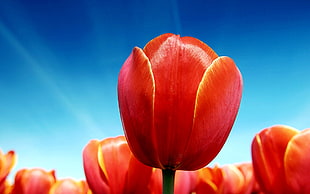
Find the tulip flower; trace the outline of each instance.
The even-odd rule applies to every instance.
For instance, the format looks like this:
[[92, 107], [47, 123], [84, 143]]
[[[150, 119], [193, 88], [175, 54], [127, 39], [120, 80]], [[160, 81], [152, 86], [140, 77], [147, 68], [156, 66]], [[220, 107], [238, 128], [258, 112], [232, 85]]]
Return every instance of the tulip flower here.
[[212, 168], [210, 167], [206, 167], [199, 170], [197, 172], [198, 179], [197, 184], [195, 189], [195, 193], [198, 194], [203, 194], [207, 193], [208, 194], [212, 194], [223, 193], [223, 183], [224, 185], [223, 179], [224, 181], [223, 173], [222, 169], [218, 166], [217, 165]]
[[23, 169], [18, 171], [15, 177], [14, 185], [13, 187], [12, 194], [48, 194], [51, 187], [55, 182], [56, 180], [55, 175], [55, 171], [53, 170], [48, 172], [42, 169], [36, 168], [34, 169]]
[[10, 188], [10, 186], [6, 180], [6, 179], [16, 162], [16, 155], [14, 151], [10, 151], [5, 154], [0, 150], [0, 194], [5, 193], [7, 193]]
[[287, 146], [284, 158], [284, 165], [287, 185], [291, 193], [310, 194], [310, 187], [309, 183], [310, 177], [310, 164], [309, 166], [310, 160], [310, 128], [302, 131], [294, 136], [289, 142]]
[[152, 173], [152, 168], [143, 164], [136, 159], [131, 152], [124, 136], [120, 136], [115, 138], [108, 138], [101, 141], [93, 140], [88, 143], [84, 149], [83, 154], [83, 161], [86, 178], [88, 184], [93, 193], [94, 194], [108, 194], [131, 193], [150, 193], [148, 186]]
[[310, 168], [309, 164], [310, 160], [309, 152], [310, 154], [310, 129], [307, 129], [300, 132], [298, 130], [288, 126], [276, 125], [263, 130], [254, 137], [252, 144], [252, 157], [254, 170], [256, 178], [262, 190], [266, 193], [274, 194], [297, 193], [301, 194], [306, 193], [310, 193], [310, 187], [308, 183], [310, 179], [310, 175], [308, 172]]
[[135, 47], [120, 71], [118, 83], [118, 96], [120, 113], [125, 134], [129, 145], [134, 155], [143, 163], [150, 166], [163, 169], [163, 173], [168, 173], [170, 178], [174, 176], [172, 171], [179, 170], [196, 170], [205, 166], [219, 153], [229, 134], [237, 114], [241, 98], [242, 88], [242, 80], [240, 72], [231, 58], [227, 57], [219, 57], [209, 46], [197, 39], [190, 37], [182, 37], [172, 34], [164, 34], [152, 40], [142, 49]]
[[223, 194], [250, 194], [254, 192], [258, 192], [257, 188], [255, 188], [256, 184], [256, 181], [254, 176], [252, 164], [250, 163], [241, 163], [239, 164], [233, 164], [225, 165], [221, 168], [223, 172], [223, 177], [224, 181], [223, 188]]
[[193, 191], [197, 194], [206, 194], [204, 193], [213, 194], [246, 194], [257, 193], [260, 191], [256, 187], [256, 182], [253, 173], [252, 163], [241, 163], [239, 164], [231, 164], [220, 167], [217, 165], [212, 168], [208, 167], [203, 168], [197, 171], [198, 179], [196, 187]]
[[84, 181], [76, 181], [72, 179], [70, 179], [66, 178], [68, 179], [57, 180], [55, 184], [50, 188], [49, 194], [91, 194], [91, 192], [88, 187], [87, 183]]

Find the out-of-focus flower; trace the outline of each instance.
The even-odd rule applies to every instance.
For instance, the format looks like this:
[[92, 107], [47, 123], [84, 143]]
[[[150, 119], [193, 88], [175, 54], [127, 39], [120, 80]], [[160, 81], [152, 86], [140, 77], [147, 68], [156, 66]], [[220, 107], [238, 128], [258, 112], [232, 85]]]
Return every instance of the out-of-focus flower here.
[[310, 129], [305, 129], [298, 134], [293, 137], [288, 144], [287, 147], [284, 158], [284, 164], [287, 184], [291, 193], [308, 194], [310, 193], [310, 183], [309, 185], [310, 176]]
[[84, 172], [85, 170], [86, 179], [90, 188], [94, 194], [109, 194], [132, 193], [150, 193], [148, 185], [150, 181], [152, 173], [152, 168], [143, 164], [136, 159], [131, 152], [124, 136], [120, 136], [115, 138], [108, 138], [101, 141], [93, 140], [88, 143], [84, 149], [83, 154]]
[[310, 193], [310, 186], [308, 182], [310, 179], [310, 174], [308, 173], [310, 170], [310, 129], [307, 129], [300, 132], [297, 130], [288, 126], [280, 125], [276, 125], [263, 130], [254, 137], [252, 144], [252, 157], [254, 170], [256, 178], [262, 190], [266, 193], [275, 194], [296, 193], [303, 194]]
[[76, 181], [72, 179], [63, 179], [61, 180], [57, 180], [55, 184], [50, 188], [49, 194], [91, 194], [91, 192], [86, 182], [84, 181]]
[[256, 181], [254, 176], [252, 163], [241, 163], [239, 164], [233, 164], [225, 165], [221, 168], [223, 171], [224, 184], [223, 185], [223, 194], [250, 194], [254, 192], [258, 192], [256, 186]]
[[14, 166], [16, 162], [16, 155], [14, 151], [10, 151], [5, 154], [0, 149], [0, 194], [4, 194], [8, 193], [10, 189], [10, 185], [7, 181], [6, 179], [10, 172]]
[[256, 187], [256, 183], [253, 172], [252, 163], [241, 163], [239, 164], [233, 164], [225, 165], [221, 167], [217, 166], [217, 165], [212, 168], [208, 167], [203, 168], [197, 171], [198, 177], [197, 185], [194, 191], [197, 194], [202, 194], [206, 193], [211, 194], [246, 194], [257, 193], [260, 191]]
[[233, 60], [228, 57], [220, 57], [209, 47], [199, 40], [191, 37], [182, 37], [172, 34], [164, 34], [152, 40], [142, 49], [135, 47], [121, 69], [118, 84], [118, 95], [120, 112], [126, 137], [133, 153], [140, 161], [147, 165], [163, 169], [180, 170], [196, 170], [208, 164], [218, 153], [227, 139], [233, 124], [239, 107], [242, 90], [242, 80], [241, 75]]
[[15, 176], [14, 186], [13, 187], [12, 194], [48, 194], [51, 187], [54, 184], [56, 180], [55, 176], [55, 172], [54, 170], [50, 171], [49, 172], [42, 169], [36, 168], [34, 169], [25, 169], [19, 170]]
[[206, 193], [211, 194], [215, 194], [222, 193], [222, 188], [224, 183], [223, 180], [224, 180], [223, 176], [223, 172], [221, 168], [220, 169], [217, 165], [212, 168], [210, 167], [206, 167], [201, 169], [197, 171], [198, 177], [197, 185], [195, 189], [196, 194], [204, 194]]

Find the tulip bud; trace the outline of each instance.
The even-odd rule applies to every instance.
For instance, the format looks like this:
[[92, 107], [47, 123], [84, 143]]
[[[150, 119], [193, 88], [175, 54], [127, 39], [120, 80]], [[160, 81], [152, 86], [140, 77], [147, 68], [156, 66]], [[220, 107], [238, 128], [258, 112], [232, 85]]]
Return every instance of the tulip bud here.
[[127, 141], [134, 155], [144, 164], [162, 169], [181, 170], [194, 170], [204, 167], [219, 153], [229, 134], [237, 114], [241, 98], [242, 88], [242, 80], [240, 72], [231, 58], [227, 57], [219, 57], [209, 46], [197, 39], [190, 37], [182, 37], [172, 34], [164, 34], [152, 40], [142, 49], [135, 47], [120, 71], [118, 83], [118, 96], [120, 113]]

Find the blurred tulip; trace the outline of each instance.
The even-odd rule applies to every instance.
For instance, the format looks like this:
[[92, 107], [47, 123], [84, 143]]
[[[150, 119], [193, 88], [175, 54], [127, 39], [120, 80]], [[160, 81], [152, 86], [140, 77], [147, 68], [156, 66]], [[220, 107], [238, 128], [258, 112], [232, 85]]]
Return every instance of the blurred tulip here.
[[132, 193], [150, 193], [148, 186], [152, 173], [152, 168], [144, 165], [135, 158], [131, 152], [124, 136], [120, 136], [115, 138], [108, 138], [101, 141], [93, 140], [88, 143], [84, 149], [83, 154], [84, 172], [85, 170], [86, 179], [90, 188], [94, 194], [109, 194]]
[[8, 182], [6, 180], [7, 177], [14, 166], [16, 162], [16, 155], [14, 151], [10, 151], [5, 154], [0, 150], [0, 194], [5, 194], [9, 192], [10, 186]]
[[233, 60], [228, 57], [220, 57], [209, 47], [199, 40], [191, 37], [182, 37], [172, 34], [164, 34], [152, 40], [142, 49], [135, 47], [120, 71], [118, 85], [118, 95], [120, 112], [125, 133], [130, 147], [135, 156], [144, 164], [162, 169], [181, 170], [196, 170], [208, 164], [218, 153], [228, 137], [238, 111], [242, 90], [242, 80], [241, 75]]
[[310, 183], [309, 185], [310, 176], [310, 129], [306, 129], [295, 135], [288, 143], [284, 158], [284, 164], [286, 179], [290, 193], [306, 194], [310, 194]]
[[303, 194], [310, 193], [310, 187], [308, 183], [310, 179], [310, 175], [308, 172], [310, 168], [309, 164], [310, 160], [310, 129], [304, 130], [300, 132], [293, 128], [281, 125], [277, 125], [263, 130], [256, 135], [252, 143], [252, 157], [254, 170], [256, 178], [261, 188], [265, 193], [276, 194], [294, 193]]
[[197, 171], [198, 173], [198, 178], [197, 185], [195, 189], [195, 194], [206, 194], [204, 193], [213, 194], [248, 194], [259, 193], [256, 187], [256, 182], [253, 173], [252, 163], [241, 163], [239, 164], [233, 164], [225, 165], [221, 167], [217, 166], [217, 165], [212, 168], [208, 167], [203, 168]]
[[255, 187], [256, 185], [256, 181], [254, 176], [252, 164], [250, 163], [242, 163], [238, 164], [233, 164], [225, 165], [221, 168], [223, 171], [224, 184], [223, 185], [223, 194], [250, 194], [257, 191]]
[[243, 175], [245, 181], [244, 182], [245, 187], [244, 188], [244, 193], [242, 190], [242, 193], [261, 194], [263, 194], [263, 193], [260, 188], [256, 180], [254, 173], [253, 164], [251, 163], [241, 163], [236, 165], [237, 167]]
[[49, 172], [46, 171], [42, 169], [21, 169], [23, 170], [19, 170], [15, 176], [15, 180], [12, 192], [12, 194], [48, 194], [51, 187], [55, 182], [56, 178], [55, 177], [55, 171], [53, 170]]
[[61, 180], [57, 180], [56, 182], [51, 188], [49, 192], [49, 194], [91, 194], [91, 192], [88, 187], [87, 183], [84, 181], [77, 181], [70, 179], [63, 179]]
[[217, 165], [212, 168], [210, 167], [206, 167], [201, 169], [197, 171], [198, 177], [197, 185], [195, 189], [195, 193], [198, 194], [218, 194], [223, 193], [223, 183], [224, 185], [223, 179], [224, 181], [223, 172], [221, 168], [220, 169]]

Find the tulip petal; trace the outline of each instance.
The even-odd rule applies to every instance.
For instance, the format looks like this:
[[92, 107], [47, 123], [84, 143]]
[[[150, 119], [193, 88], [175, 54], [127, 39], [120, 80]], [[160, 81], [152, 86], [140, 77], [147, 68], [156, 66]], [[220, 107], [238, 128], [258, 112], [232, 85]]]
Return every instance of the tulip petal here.
[[[193, 48], [195, 48], [195, 51], [200, 51], [196, 53], [192, 51], [193, 58], [200, 58], [206, 66], [209, 66], [212, 62], [214, 60], [219, 56], [214, 52], [212, 48], [211, 48], [203, 42], [195, 38], [191, 37], [180, 37], [171, 33], [166, 33], [155, 38], [148, 42], [143, 49], [144, 52], [149, 59], [158, 58], [158, 56], [163, 54], [159, 49], [166, 46], [164, 45], [168, 38], [175, 39], [181, 39], [183, 44]], [[201, 50], [196, 49], [200, 48]]]
[[16, 155], [14, 151], [10, 151], [6, 153], [8, 154], [3, 154], [1, 150], [0, 151], [0, 184], [5, 180], [9, 173], [11, 171], [14, 166], [16, 162]]
[[[180, 167], [181, 170], [183, 165], [186, 166], [187, 170], [194, 170], [202, 167], [208, 164], [218, 153], [227, 139], [237, 114], [241, 98], [242, 90], [242, 80], [241, 75], [233, 60], [227, 57], [218, 57], [206, 71], [198, 89], [195, 105], [195, 110], [193, 120], [193, 129], [189, 135], [190, 139], [185, 154], [187, 160]], [[199, 160], [192, 160], [192, 158], [199, 158]]]
[[245, 194], [249, 194], [255, 191], [256, 191], [255, 185], [256, 187], [256, 182], [253, 170], [253, 166], [252, 163], [242, 163], [235, 166], [237, 166], [237, 167], [243, 175], [244, 179], [244, 187], [242, 192], [241, 193]]
[[129, 162], [129, 166], [128, 170], [126, 184], [125, 186], [126, 190], [122, 193], [150, 193], [150, 188], [145, 185], [149, 185], [153, 171], [153, 167], [147, 166], [143, 164], [139, 161], [131, 154], [131, 157]]
[[151, 179], [148, 185], [148, 186], [152, 192], [152, 194], [161, 194], [162, 192], [162, 173], [161, 169], [157, 168], [153, 168]]
[[[156, 154], [156, 144], [153, 127], [154, 94], [155, 85], [150, 63], [148, 59], [140, 48], [135, 47], [131, 54], [125, 62], [120, 72], [118, 84], [118, 93], [120, 113], [126, 137], [133, 153], [141, 162], [147, 165], [151, 165], [157, 167], [161, 167]], [[153, 154], [146, 155], [146, 153], [151, 153]], [[157, 165], [153, 163], [157, 161]]]
[[120, 136], [115, 138], [110, 138], [104, 139], [101, 143], [100, 141], [100, 146], [98, 154], [98, 158], [99, 164], [108, 182], [110, 189], [110, 193], [121, 193], [124, 189], [127, 172], [129, 165], [129, 160], [131, 153], [124, 136]]
[[245, 178], [242, 173], [235, 165], [231, 164], [230, 165], [226, 165], [222, 167], [224, 179], [223, 182], [224, 182], [223, 187], [223, 193], [238, 193], [247, 194], [244, 192], [245, 188], [249, 185], [245, 185]]
[[196, 186], [198, 180], [197, 175], [198, 174], [197, 171], [176, 171], [175, 180], [175, 188], [174, 190], [176, 194], [186, 194], [193, 193]]
[[90, 188], [92, 190], [93, 194], [96, 194], [109, 193], [110, 191], [107, 181], [103, 174], [99, 165], [98, 164], [98, 155], [99, 143], [101, 143], [97, 140], [91, 140], [84, 149], [83, 152], [83, 163], [85, 175]]
[[131, 152], [124, 136], [120, 136], [113, 138], [108, 138], [101, 141], [95, 140], [90, 141], [83, 152], [84, 167], [86, 178], [90, 188], [94, 194], [111, 193], [109, 194], [124, 193], [150, 193], [149, 189], [147, 186], [151, 177], [152, 168], [143, 164], [136, 159]]
[[195, 189], [195, 192], [198, 194], [203, 194], [208, 193], [213, 194], [222, 193], [223, 191], [223, 172], [221, 168], [220, 169], [217, 165], [212, 168], [208, 167], [202, 168], [197, 171], [198, 176], [197, 185]]
[[309, 166], [310, 160], [310, 128], [302, 131], [298, 134], [293, 137], [288, 144], [285, 154], [284, 161], [285, 170], [287, 183], [291, 189], [292, 194], [293, 193], [306, 194], [310, 193], [310, 187], [309, 183], [310, 177], [310, 164]]
[[284, 156], [287, 145], [290, 140], [294, 136], [299, 133], [296, 129], [287, 126], [277, 125], [263, 130], [258, 134], [255, 137], [252, 143], [252, 156], [253, 166], [256, 178], [262, 190], [268, 193], [280, 193], [286, 189], [283, 185], [285, 181], [284, 170]]
[[143, 49], [143, 50], [145, 54], [148, 58], [153, 58], [155, 53], [154, 51], [157, 51], [160, 47], [169, 37], [174, 36], [174, 34], [170, 33], [165, 33], [167, 34], [163, 34], [153, 39], [147, 43]]
[[[197, 39], [189, 37], [185, 37], [181, 38], [176, 35], [164, 35], [151, 41], [144, 49], [146, 55], [149, 59], [154, 77], [155, 85], [154, 116], [155, 132], [158, 139], [158, 150], [162, 150], [159, 154], [160, 161], [168, 168], [176, 168], [181, 162], [183, 158], [183, 154], [187, 144], [192, 129], [195, 104], [197, 90], [205, 71], [212, 62], [217, 56], [212, 49]], [[179, 145], [178, 142], [184, 142]]]

